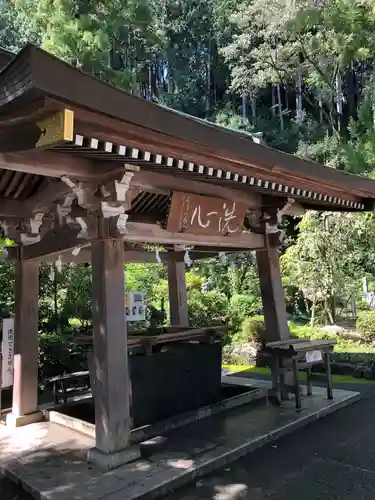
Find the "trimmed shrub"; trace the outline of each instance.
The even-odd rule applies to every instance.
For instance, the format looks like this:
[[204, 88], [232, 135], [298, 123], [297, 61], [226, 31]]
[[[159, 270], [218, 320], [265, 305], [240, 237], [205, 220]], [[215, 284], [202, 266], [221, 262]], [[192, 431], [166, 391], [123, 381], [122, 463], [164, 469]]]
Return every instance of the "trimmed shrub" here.
[[39, 333], [39, 380], [42, 384], [48, 378], [55, 376], [87, 369], [87, 359], [85, 351], [83, 347], [72, 343], [72, 333], [64, 333], [52, 332], [50, 333]]
[[263, 316], [254, 316], [245, 318], [242, 324], [242, 329], [241, 338], [248, 342], [252, 342], [261, 343], [264, 338], [265, 329], [264, 318]]
[[227, 303], [228, 301], [225, 295], [214, 291], [206, 292], [202, 292], [197, 290], [193, 290], [188, 293], [189, 322], [191, 327], [208, 326], [212, 325], [215, 321], [226, 318], [227, 314]]
[[356, 328], [362, 335], [363, 340], [372, 341], [375, 337], [375, 309], [370, 311], [364, 311], [360, 313], [357, 319], [356, 324]]
[[261, 302], [260, 298], [250, 295], [245, 295], [237, 294], [232, 296], [230, 300], [228, 314], [231, 330], [234, 333], [238, 332], [241, 328], [244, 319], [257, 313], [261, 308]]
[[292, 337], [301, 338], [308, 338], [312, 340], [329, 339], [336, 336], [331, 333], [328, 333], [317, 327], [312, 327], [308, 325], [300, 325], [290, 321], [289, 326], [290, 333]]

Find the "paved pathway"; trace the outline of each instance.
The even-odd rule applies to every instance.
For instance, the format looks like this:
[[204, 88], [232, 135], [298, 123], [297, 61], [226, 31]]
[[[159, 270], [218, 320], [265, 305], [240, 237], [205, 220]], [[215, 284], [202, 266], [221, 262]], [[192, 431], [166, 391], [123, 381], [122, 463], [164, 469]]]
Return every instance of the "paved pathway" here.
[[[341, 388], [363, 391], [363, 400], [287, 436], [276, 443], [259, 450], [229, 466], [206, 477], [191, 485], [168, 496], [165, 500], [334, 500], [375, 500], [375, 386], [346, 385]], [[0, 500], [31, 500], [33, 499], [7, 480], [0, 479]]]
[[168, 496], [165, 500], [336, 500], [375, 500], [375, 386], [348, 386], [344, 388], [363, 391], [363, 399], [356, 403], [283, 438], [273, 445], [266, 446], [231, 465], [206, 477], [191, 485]]

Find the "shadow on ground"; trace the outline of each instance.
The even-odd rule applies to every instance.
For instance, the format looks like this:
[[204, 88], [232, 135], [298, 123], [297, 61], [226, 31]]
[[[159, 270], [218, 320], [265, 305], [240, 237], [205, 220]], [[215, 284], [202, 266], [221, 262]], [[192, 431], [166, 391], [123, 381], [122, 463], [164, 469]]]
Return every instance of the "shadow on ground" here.
[[[363, 397], [360, 401], [285, 437], [210, 475], [198, 480], [194, 483], [167, 496], [164, 500], [328, 500], [375, 500], [375, 385], [339, 384], [337, 388], [361, 391]], [[6, 479], [0, 479], [0, 500], [32, 500], [31, 496], [25, 493]]]
[[363, 397], [360, 401], [291, 434], [253, 453], [231, 465], [199, 480], [195, 483], [168, 496], [164, 500], [324, 500], [375, 500], [375, 386], [340, 384], [338, 388], [361, 391]]

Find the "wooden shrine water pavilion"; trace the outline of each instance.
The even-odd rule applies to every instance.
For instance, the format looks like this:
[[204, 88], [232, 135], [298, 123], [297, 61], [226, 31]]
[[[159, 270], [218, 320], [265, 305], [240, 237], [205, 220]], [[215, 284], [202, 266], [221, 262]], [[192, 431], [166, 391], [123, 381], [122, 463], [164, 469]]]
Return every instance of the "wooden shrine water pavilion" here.
[[[289, 336], [279, 265], [279, 249], [283, 236], [279, 226], [283, 214], [300, 214], [307, 209], [362, 212], [374, 210], [375, 181], [336, 170], [268, 148], [250, 134], [233, 131], [132, 96], [74, 68], [34, 46], [28, 45], [14, 57], [5, 51], [0, 52], [0, 64], [4, 66], [0, 73], [0, 221], [3, 232], [18, 245], [8, 249], [8, 259], [16, 261], [15, 314], [15, 356], [12, 412], [7, 420], [10, 425], [25, 425], [41, 418], [37, 403], [38, 385], [38, 266], [44, 260], [91, 261], [93, 305], [92, 367], [95, 410], [96, 446], [89, 458], [108, 467], [128, 461], [131, 425], [131, 386], [127, 349], [136, 341], [127, 333], [124, 311], [124, 262], [155, 262], [155, 252], [147, 251], [147, 246], [160, 245], [164, 250], [159, 255], [168, 268], [172, 345], [196, 346], [188, 341], [204, 338], [203, 351], [193, 351], [190, 366], [195, 364], [194, 379], [185, 379], [184, 390], [187, 401], [189, 385], [206, 385], [207, 391], [199, 395], [198, 404], [207, 404], [220, 384], [221, 347], [215, 340], [220, 334], [220, 326], [197, 332], [189, 329], [185, 276], [185, 251], [193, 259], [216, 255], [220, 252], [255, 251], [259, 272], [266, 328], [265, 341], [286, 340]], [[151, 369], [164, 381], [173, 377], [172, 365], [189, 356], [186, 350], [177, 351], [176, 357]], [[144, 358], [150, 346], [141, 336], [138, 344], [145, 347]]]

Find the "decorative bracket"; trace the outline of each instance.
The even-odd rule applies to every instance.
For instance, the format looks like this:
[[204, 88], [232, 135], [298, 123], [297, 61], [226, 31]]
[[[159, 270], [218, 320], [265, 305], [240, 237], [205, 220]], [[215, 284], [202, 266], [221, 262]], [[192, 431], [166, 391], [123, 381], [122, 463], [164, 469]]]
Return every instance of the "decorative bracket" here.
[[121, 180], [119, 181], [116, 180], [115, 183], [116, 201], [122, 201], [122, 202], [126, 201], [126, 195], [130, 187], [130, 182], [133, 176], [134, 176], [134, 172], [130, 171], [126, 171]]
[[276, 208], [276, 211], [272, 213], [265, 213], [264, 216], [265, 226], [265, 230], [266, 236], [275, 234], [279, 234], [279, 245], [282, 245], [285, 236], [285, 232], [280, 229], [279, 226], [282, 222], [283, 216], [288, 210], [296, 201], [292, 198], [288, 198], [287, 202], [286, 202], [282, 208]]
[[41, 241], [41, 236], [40, 234], [34, 235], [29, 235], [25, 233], [21, 233], [20, 237], [21, 241], [21, 242], [24, 246], [28, 246], [39, 242]]
[[126, 222], [127, 224], [128, 214], [120, 214], [118, 217], [116, 224], [117, 229], [120, 234], [125, 234], [127, 233]]
[[8, 226], [6, 222], [5, 221], [1, 221], [0, 224], [0, 226], [2, 230], [4, 236], [7, 237], [8, 235]]
[[94, 186], [88, 183], [87, 184], [80, 182], [77, 184], [72, 181], [68, 176], [64, 176], [60, 179], [71, 189], [75, 196], [73, 196], [77, 198], [78, 205], [86, 209], [90, 210], [95, 210], [98, 206], [98, 200], [94, 193], [97, 189], [96, 185]]
[[115, 204], [111, 204], [108, 202], [102, 201], [101, 204], [101, 208], [102, 214], [105, 219], [118, 216], [125, 214], [125, 207], [121, 205]]
[[36, 213], [33, 218], [30, 218], [29, 221], [31, 233], [32, 234], [34, 235], [39, 234], [41, 225], [42, 225], [43, 221], [44, 213], [38, 212], [40, 213]]
[[75, 198], [75, 192], [67, 194], [62, 205], [57, 204], [57, 213], [60, 225], [63, 223], [64, 218], [68, 216], [72, 209], [72, 205], [73, 201]]
[[81, 229], [77, 236], [77, 238], [87, 238], [88, 236], [88, 226], [85, 221], [82, 217], [76, 217], [76, 222], [80, 225]]

